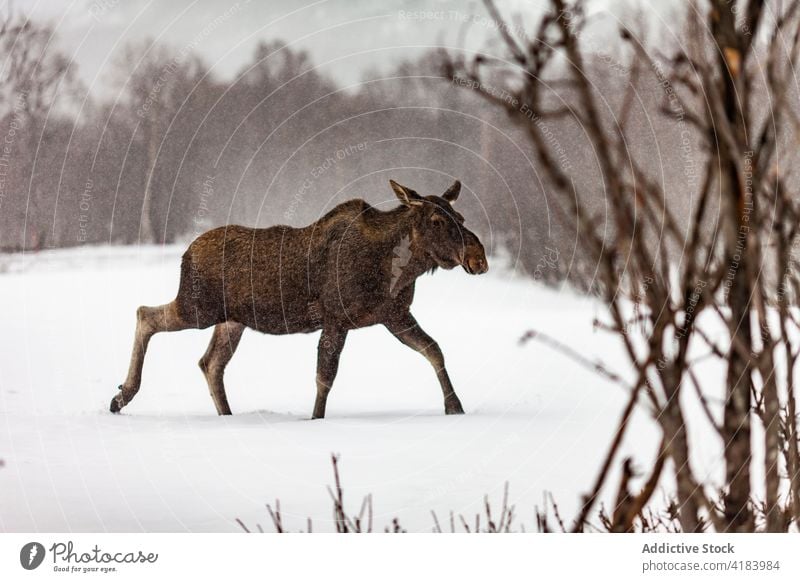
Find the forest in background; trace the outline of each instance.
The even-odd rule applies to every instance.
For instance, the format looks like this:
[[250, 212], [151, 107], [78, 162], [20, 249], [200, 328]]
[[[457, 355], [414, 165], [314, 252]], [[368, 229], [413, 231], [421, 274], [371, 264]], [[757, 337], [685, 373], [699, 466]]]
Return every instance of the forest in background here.
[[[396, 204], [387, 184], [390, 177], [425, 193], [438, 193], [458, 177], [465, 186], [460, 207], [492, 253], [506, 252], [520, 271], [551, 285], [567, 278], [584, 287], [593, 276], [593, 265], [583, 260], [576, 231], [558, 218], [547, 177], [538, 169], [534, 151], [521, 128], [501, 110], [487, 103], [480, 90], [448, 69], [445, 49], [409, 50], [409, 57], [387, 71], [367, 70], [358, 85], [344, 88], [320, 70], [305, 52], [278, 39], [260, 43], [249, 64], [228, 80], [221, 79], [187, 46], [143, 41], [128, 44], [113, 62], [114, 78], [107, 80], [114, 90], [97, 96], [80, 80], [75, 65], [58, 47], [58, 33], [46, 23], [27, 20], [22, 14], [8, 16], [0, 27], [0, 58], [3, 62], [0, 129], [4, 141], [0, 165], [0, 247], [5, 253], [90, 244], [161, 244], [187, 240], [212, 227], [233, 223], [264, 227], [279, 223], [302, 227], [340, 202], [357, 196], [386, 209]], [[638, 100], [630, 106], [633, 150], [648, 152], [652, 177], [664, 183], [672, 206], [680, 213], [697, 190], [698, 145], [678, 125], [666, 122], [659, 111], [664, 93], [656, 70], [640, 74]], [[596, 152], [581, 125], [569, 113], [574, 94], [556, 78], [548, 80], [549, 96], [566, 115], [539, 120], [535, 111], [524, 112], [537, 123], [558, 155], [563, 168], [581, 188], [596, 187], [586, 205], [602, 217], [606, 203]], [[584, 33], [591, 50], [586, 71], [613, 111], [621, 101], [630, 71], [624, 53], [604, 52], [601, 34]]]

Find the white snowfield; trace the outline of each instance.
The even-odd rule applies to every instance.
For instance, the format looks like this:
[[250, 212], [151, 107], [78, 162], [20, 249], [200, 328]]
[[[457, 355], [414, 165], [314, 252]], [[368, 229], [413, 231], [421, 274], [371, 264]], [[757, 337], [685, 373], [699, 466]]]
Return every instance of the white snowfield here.
[[[520, 347], [519, 338], [532, 327], [556, 337], [591, 358], [601, 357], [612, 367], [624, 361], [615, 339], [591, 325], [603, 308], [568, 291], [547, 290], [493, 263], [487, 276], [470, 276], [460, 269], [420, 277], [413, 312], [425, 330], [439, 342], [466, 415], [445, 417], [437, 378], [425, 358], [400, 344], [381, 326], [349, 333], [325, 420], [309, 420], [315, 397], [316, 334], [272, 337], [247, 330], [224, 378], [234, 416], [218, 417], [197, 363], [210, 338], [211, 329], [158, 334], [149, 346], [140, 394], [119, 416], [108, 413], [108, 404], [127, 372], [137, 306], [166, 304], [177, 292], [181, 247], [159, 248], [85, 248], [3, 258], [0, 277], [0, 477], [0, 528], [4, 531], [242, 531], [234, 519], [273, 530], [265, 505], [279, 498], [286, 528], [304, 530], [310, 517], [315, 531], [332, 531], [332, 504], [325, 486], [333, 483], [330, 454], [338, 453], [347, 511], [357, 513], [364, 495], [373, 494], [374, 528], [381, 531], [395, 516], [408, 531], [431, 531], [433, 509], [447, 530], [450, 510], [473, 523], [486, 495], [497, 509], [507, 480], [518, 523], [535, 530], [535, 506], [541, 506], [545, 492], [552, 492], [564, 520], [572, 519], [595, 477], [626, 400], [623, 391], [537, 341]], [[659, 438], [641, 411], [635, 418], [623, 451], [649, 467]], [[709, 472], [718, 469], [719, 445], [708, 441], [702, 462]], [[602, 498], [609, 502], [616, 491], [608, 490]]]

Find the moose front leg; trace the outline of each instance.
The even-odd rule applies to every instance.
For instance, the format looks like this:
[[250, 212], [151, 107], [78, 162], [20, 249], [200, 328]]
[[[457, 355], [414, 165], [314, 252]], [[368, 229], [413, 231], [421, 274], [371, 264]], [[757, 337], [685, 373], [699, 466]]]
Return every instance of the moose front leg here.
[[324, 418], [327, 398], [338, 370], [339, 359], [348, 331], [337, 328], [323, 328], [318, 347], [317, 373], [316, 377], [317, 393], [312, 419]]
[[178, 331], [198, 326], [181, 318], [178, 312], [177, 303], [174, 301], [168, 304], [156, 307], [141, 306], [137, 310], [137, 323], [134, 342], [128, 374], [124, 383], [118, 387], [119, 393], [112, 398], [109, 409], [113, 413], [117, 413], [133, 399], [140, 389], [143, 365], [146, 351], [150, 340], [154, 334], [164, 331]]
[[458, 397], [455, 392], [446, 369], [443, 355], [439, 346], [419, 325], [415, 319], [409, 312], [402, 317], [384, 324], [391, 333], [404, 344], [424, 355], [435, 369], [443, 394], [446, 414], [463, 414], [464, 410]]

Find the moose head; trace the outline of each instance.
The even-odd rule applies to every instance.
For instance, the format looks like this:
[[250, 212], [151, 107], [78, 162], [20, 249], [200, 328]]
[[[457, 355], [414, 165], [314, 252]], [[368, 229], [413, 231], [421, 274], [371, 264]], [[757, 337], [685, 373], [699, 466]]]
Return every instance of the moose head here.
[[460, 194], [461, 184], [457, 179], [441, 196], [421, 196], [417, 192], [390, 179], [390, 185], [401, 203], [412, 210], [412, 238], [419, 247], [423, 249], [437, 266], [446, 269], [452, 269], [460, 264], [468, 274], [482, 274], [488, 271], [488, 264], [483, 245], [475, 234], [464, 226], [464, 217], [452, 207]]

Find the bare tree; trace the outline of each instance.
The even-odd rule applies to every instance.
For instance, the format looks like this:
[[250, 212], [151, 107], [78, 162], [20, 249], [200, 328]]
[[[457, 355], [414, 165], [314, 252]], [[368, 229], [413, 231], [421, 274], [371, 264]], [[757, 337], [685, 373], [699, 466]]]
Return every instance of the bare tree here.
[[9, 180], [13, 188], [13, 197], [6, 203], [12, 208], [7, 225], [13, 236], [3, 240], [3, 244], [15, 248], [40, 248], [47, 243], [47, 224], [52, 221], [52, 207], [53, 197], [47, 188], [41, 167], [36, 166], [39, 147], [46, 135], [49, 116], [57, 105], [66, 108], [80, 87], [68, 58], [52, 44], [55, 33], [52, 27], [34, 22], [9, 8], [8, 13], [0, 18], [0, 123], [6, 131], [7, 140], [4, 145], [10, 152], [3, 152], [10, 157], [13, 151], [13, 168]]
[[[790, 76], [798, 54], [798, 2], [742, 1], [743, 10], [726, 0], [693, 3], [686, 11], [687, 46], [675, 46], [665, 54], [623, 27], [619, 32], [619, 53], [626, 56], [627, 90], [615, 110], [586, 73], [593, 51], [585, 46], [587, 21], [584, 3], [552, 0], [534, 35], [519, 38], [491, 0], [484, 1], [507, 52], [502, 56], [456, 54], [446, 61], [447, 75], [462, 77], [488, 101], [503, 109], [525, 130], [546, 175], [558, 193], [560, 219], [577, 231], [582, 249], [597, 266], [594, 288], [608, 306], [608, 318], [597, 325], [619, 338], [633, 370], [632, 381], [613, 375], [628, 390], [629, 400], [598, 477], [586, 497], [572, 529], [582, 532], [605, 485], [635, 406], [645, 406], [663, 435], [644, 487], [635, 495], [627, 491], [632, 475], [627, 460], [609, 529], [629, 532], [636, 518], [643, 525], [646, 507], [657, 483], [665, 481], [665, 459], [671, 461], [674, 513], [683, 531], [701, 531], [712, 526], [718, 531], [784, 531], [798, 519], [798, 438], [793, 369], [798, 357], [797, 276], [791, 249], [797, 242], [798, 194], [785, 169], [789, 156], [780, 147], [798, 136], [797, 115], [790, 103], [797, 95]], [[688, 221], [680, 219], [663, 184], [648, 174], [649, 159], [631, 148], [631, 113], [644, 72], [664, 90], [659, 112], [703, 147], [691, 159], [701, 169]], [[581, 124], [595, 148], [607, 202], [607, 221], [585, 202], [594, 192], [578, 185], [563, 168], [542, 130], [542, 121], [566, 116]], [[703, 408], [705, 420], [724, 445], [725, 477], [720, 498], [713, 485], [692, 471], [686, 402], [693, 400]], [[722, 361], [727, 370], [723, 404], [714, 407], [705, 395], [715, 387], [701, 385], [690, 346]], [[756, 503], [750, 487], [753, 460], [751, 424], [757, 417], [764, 426], [766, 459], [763, 503]], [[726, 323], [728, 338], [712, 338], [696, 320], [701, 313]], [[562, 94], [552, 93], [555, 86], [566, 87]], [[583, 361], [600, 372], [604, 366]]]
[[149, 41], [140, 43], [128, 45], [118, 63], [126, 98], [121, 108], [128, 123], [133, 129], [144, 163], [142, 204], [138, 240], [145, 243], [157, 242], [165, 238], [158, 233], [167, 229], [160, 224], [166, 219], [165, 212], [169, 195], [169, 183], [162, 175], [180, 163], [180, 159], [168, 159], [165, 150], [170, 131], [190, 95], [198, 90], [198, 85], [206, 76], [206, 69], [200, 60], [190, 52], [173, 50], [169, 47]]

